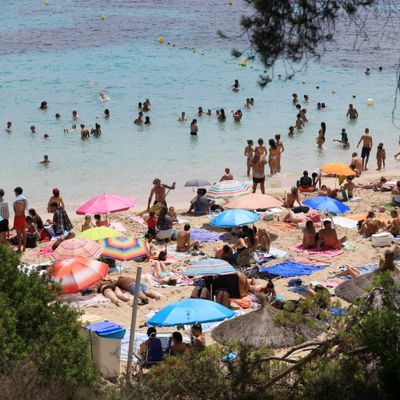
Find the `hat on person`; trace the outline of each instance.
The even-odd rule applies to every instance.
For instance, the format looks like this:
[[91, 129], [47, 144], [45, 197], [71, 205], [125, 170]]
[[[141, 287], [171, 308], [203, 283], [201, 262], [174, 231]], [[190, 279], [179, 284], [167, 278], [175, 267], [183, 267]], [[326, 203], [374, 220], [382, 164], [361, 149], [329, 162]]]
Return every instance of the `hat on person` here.
[[149, 327], [147, 330], [147, 336], [150, 337], [157, 334], [157, 331], [155, 327]]

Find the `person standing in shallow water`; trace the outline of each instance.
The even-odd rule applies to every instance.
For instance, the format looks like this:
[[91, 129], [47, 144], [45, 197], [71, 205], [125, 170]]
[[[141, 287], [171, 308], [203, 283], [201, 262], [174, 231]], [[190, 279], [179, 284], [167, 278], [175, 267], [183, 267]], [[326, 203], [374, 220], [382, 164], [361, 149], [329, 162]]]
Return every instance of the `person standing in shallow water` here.
[[372, 140], [372, 136], [371, 136], [368, 128], [366, 128], [364, 133], [361, 137], [357, 145], [357, 149], [362, 141], [362, 145], [361, 158], [363, 162], [363, 171], [367, 171], [367, 164], [369, 160], [370, 151], [371, 151], [373, 144]]
[[265, 194], [265, 166], [267, 162], [265, 158], [265, 153], [261, 153], [260, 148], [256, 147], [254, 155], [251, 161], [251, 165], [253, 172], [253, 193], [255, 193], [259, 183], [262, 194]]
[[317, 145], [319, 149], [322, 149], [322, 147], [325, 142], [326, 126], [325, 122], [322, 122], [321, 124], [321, 128], [320, 128], [318, 136], [316, 139]]
[[280, 134], [276, 134], [275, 137], [275, 141], [276, 145], [279, 150], [279, 151], [277, 154], [278, 157], [277, 162], [277, 172], [281, 172], [281, 156], [284, 151], [284, 146], [282, 141], [281, 140], [281, 136]]
[[190, 125], [190, 135], [195, 136], [197, 136], [198, 132], [197, 119], [193, 119]]
[[251, 166], [251, 161], [254, 155], [254, 150], [253, 146], [254, 144], [253, 140], [248, 140], [247, 143], [247, 145], [244, 150], [244, 155], [247, 159], [247, 176], [250, 176]]

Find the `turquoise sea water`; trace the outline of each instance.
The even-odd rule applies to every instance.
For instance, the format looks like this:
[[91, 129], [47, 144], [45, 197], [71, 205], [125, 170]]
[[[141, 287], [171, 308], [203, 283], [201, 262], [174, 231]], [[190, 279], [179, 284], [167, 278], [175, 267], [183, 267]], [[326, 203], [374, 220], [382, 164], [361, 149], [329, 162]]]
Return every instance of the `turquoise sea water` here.
[[[239, 0], [230, 8], [226, 2], [149, 1], [145, 3], [136, 1], [50, 0], [48, 7], [41, 1], [24, 0], [2, 5], [0, 25], [0, 184], [11, 199], [13, 187], [20, 185], [33, 203], [44, 202], [52, 187], [59, 187], [68, 201], [77, 203], [103, 191], [111, 191], [134, 196], [143, 201], [146, 197], [155, 176], [167, 182], [176, 181], [179, 189], [171, 196], [174, 200], [190, 198], [193, 192], [182, 187], [186, 180], [197, 177], [215, 180], [221, 176], [225, 167], [230, 167], [236, 178], [245, 179], [245, 162], [243, 151], [247, 139], [263, 137], [266, 142], [276, 133], [281, 133], [286, 150], [282, 159], [282, 179], [292, 180], [302, 169], [312, 169], [325, 163], [338, 160], [348, 163], [362, 131], [368, 126], [373, 134], [375, 148], [380, 141], [384, 142], [389, 160], [397, 150], [400, 130], [391, 123], [396, 79], [392, 59], [378, 58], [369, 52], [353, 55], [350, 51], [342, 58], [343, 50], [332, 50], [322, 64], [311, 63], [305, 71], [297, 73], [293, 80], [275, 79], [265, 90], [260, 89], [257, 80], [262, 68], [256, 64], [243, 69], [230, 54], [231, 48], [243, 42], [221, 40], [216, 33], [217, 28], [233, 35], [237, 28], [240, 15], [246, 10]], [[292, 138], [287, 137], [287, 128], [294, 124], [296, 112], [290, 100], [293, 92], [311, 97], [307, 108], [310, 121], [306, 128]], [[72, 127], [71, 113], [76, 108], [83, 123], [90, 127], [99, 122], [104, 133], [101, 137], [82, 141], [78, 132], [65, 135], [63, 128]], [[215, 116], [195, 117], [198, 106], [215, 110], [222, 107], [227, 111], [241, 108], [244, 115], [240, 124], [235, 124], [228, 114], [226, 123], [218, 123]], [[134, 126], [133, 121], [137, 115], [137, 103], [149, 97], [152, 103], [151, 126]], [[327, 123], [325, 150], [316, 149], [315, 141], [321, 120]], [[341, 129], [346, 127], [352, 147], [344, 151], [331, 140], [339, 138]], [[361, 115], [356, 123], [349, 123], [345, 117], [348, 103], [354, 103]], [[189, 135], [189, 123], [194, 117], [199, 121], [199, 134], [196, 139]], [[364, 66], [376, 67], [383, 64], [384, 70], [364, 76]], [[255, 105], [250, 111], [243, 107], [246, 97], [255, 97]], [[242, 89], [236, 94], [230, 90], [234, 79], [240, 79]], [[188, 120], [185, 124], [177, 123], [181, 110], [186, 112]], [[111, 100], [103, 103], [98, 93], [105, 89]], [[47, 168], [38, 163], [48, 153], [51, 163]], [[9, 134], [3, 130], [7, 121], [13, 121], [13, 132]], [[49, 110], [41, 112], [38, 108], [42, 100], [48, 101]], [[315, 105], [318, 101], [327, 103], [327, 109], [318, 112]], [[100, 117], [107, 107], [112, 117], [107, 122]], [[370, 168], [375, 167], [375, 149], [371, 154]], [[374, 107], [367, 106], [367, 98], [374, 98]], [[31, 135], [29, 127], [34, 124], [38, 133]], [[53, 117], [57, 111], [63, 116], [59, 122]], [[158, 44], [159, 35], [165, 36], [165, 44]], [[285, 72], [278, 66], [274, 75]], [[105, 14], [107, 18], [102, 22], [98, 16]], [[50, 139], [43, 139], [43, 133], [49, 133]]]

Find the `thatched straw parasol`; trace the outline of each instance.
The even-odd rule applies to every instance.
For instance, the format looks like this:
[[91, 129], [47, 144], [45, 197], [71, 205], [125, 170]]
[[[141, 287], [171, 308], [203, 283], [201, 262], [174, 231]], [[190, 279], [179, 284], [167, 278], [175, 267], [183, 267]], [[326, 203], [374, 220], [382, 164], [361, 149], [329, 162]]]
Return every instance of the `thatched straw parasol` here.
[[[373, 280], [382, 272], [378, 270], [371, 273], [359, 276], [352, 279], [348, 281], [342, 283], [335, 288], [335, 294], [339, 297], [350, 303], [353, 303], [360, 299], [366, 298], [374, 285]], [[400, 272], [396, 269], [390, 272], [390, 273], [396, 284], [400, 284]]]
[[296, 326], [296, 331], [275, 324], [273, 317], [278, 310], [273, 308], [270, 304], [265, 304], [261, 309], [224, 322], [211, 331], [212, 336], [214, 340], [225, 343], [233, 341], [238, 341], [246, 345], [250, 345], [256, 347], [262, 347], [279, 348], [292, 346], [297, 343], [299, 339], [309, 340], [318, 336], [323, 330], [309, 327], [306, 323]]

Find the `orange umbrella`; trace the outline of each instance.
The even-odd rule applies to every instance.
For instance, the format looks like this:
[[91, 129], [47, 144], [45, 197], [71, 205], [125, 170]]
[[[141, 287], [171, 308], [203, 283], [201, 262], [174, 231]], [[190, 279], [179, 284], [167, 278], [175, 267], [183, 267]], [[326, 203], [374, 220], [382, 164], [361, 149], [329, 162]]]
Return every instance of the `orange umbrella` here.
[[283, 202], [271, 196], [265, 194], [255, 193], [251, 194], [245, 195], [238, 198], [234, 199], [227, 204], [224, 208], [231, 209], [243, 209], [247, 210], [266, 209], [276, 207], [281, 207]]
[[78, 256], [76, 257], [56, 262], [49, 270], [48, 273], [50, 277], [61, 285], [64, 293], [76, 293], [92, 286], [100, 282], [108, 272], [109, 268], [107, 264], [85, 257]]
[[356, 174], [351, 168], [346, 165], [342, 163], [337, 162], [335, 163], [329, 163], [321, 167], [320, 170], [326, 173], [331, 175], [342, 176], [355, 176]]

